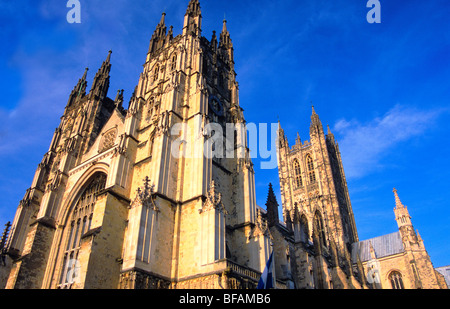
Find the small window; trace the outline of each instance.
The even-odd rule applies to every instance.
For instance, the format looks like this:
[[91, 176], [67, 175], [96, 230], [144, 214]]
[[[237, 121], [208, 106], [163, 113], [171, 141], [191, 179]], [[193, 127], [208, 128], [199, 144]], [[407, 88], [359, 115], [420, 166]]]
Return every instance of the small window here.
[[156, 82], [158, 80], [159, 74], [159, 66], [156, 66], [155, 70], [154, 71], [153, 81]]

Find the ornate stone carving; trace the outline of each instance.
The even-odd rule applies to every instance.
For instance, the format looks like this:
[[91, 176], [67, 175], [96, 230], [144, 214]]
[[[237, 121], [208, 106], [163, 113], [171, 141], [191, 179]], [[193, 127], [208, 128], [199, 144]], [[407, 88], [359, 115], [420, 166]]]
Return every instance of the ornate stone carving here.
[[150, 185], [150, 180], [148, 176], [146, 176], [144, 180], [144, 186], [137, 189], [137, 193], [135, 198], [132, 202], [130, 206], [133, 208], [141, 205], [152, 209], [155, 211], [159, 211], [159, 209], [156, 204], [155, 201], [156, 196], [154, 190], [154, 185]]
[[214, 180], [212, 180], [209, 187], [210, 187], [207, 193], [207, 197], [205, 202], [203, 205], [202, 209], [198, 209], [200, 213], [216, 209], [220, 212], [224, 214], [228, 214], [222, 202], [222, 197], [220, 192], [216, 192], [216, 189]]
[[117, 128], [113, 128], [115, 129], [110, 130], [104, 134], [100, 142], [98, 152], [100, 153], [112, 148], [115, 144], [115, 142], [117, 135]]
[[253, 238], [254, 237], [261, 236], [263, 235], [272, 238], [269, 231], [267, 221], [268, 220], [264, 219], [260, 209], [257, 209], [256, 214], [256, 220], [254, 228], [252, 229], [248, 238], [249, 239]]
[[132, 270], [120, 274], [119, 288], [122, 289], [166, 289], [170, 288], [171, 282], [167, 280], [152, 274], [137, 270]]

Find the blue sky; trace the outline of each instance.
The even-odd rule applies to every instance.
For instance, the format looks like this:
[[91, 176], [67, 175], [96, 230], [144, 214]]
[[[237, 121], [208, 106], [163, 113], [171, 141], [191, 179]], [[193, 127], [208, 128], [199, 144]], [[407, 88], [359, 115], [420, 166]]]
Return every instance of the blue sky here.
[[[450, 173], [449, 163], [450, 93], [450, 4], [448, 0], [420, 1], [381, 0], [381, 24], [369, 24], [366, 20], [367, 9], [365, 0], [313, 0], [255, 1], [243, 0], [213, 1], [202, 0], [201, 5], [203, 18], [202, 35], [210, 39], [213, 30], [220, 32], [225, 15], [234, 46], [237, 77], [240, 85], [240, 100], [247, 122], [272, 123], [279, 119], [292, 146], [298, 131], [303, 141], [308, 139], [312, 101], [324, 125], [329, 125], [340, 146], [359, 236], [362, 240], [397, 231], [393, 210], [395, 205], [392, 189], [396, 187], [403, 203], [408, 206], [415, 228], [419, 230], [435, 267], [450, 265], [450, 214], [448, 198]], [[19, 201], [31, 183], [37, 165], [48, 148], [53, 133], [58, 124], [70, 92], [88, 66], [88, 90], [94, 75], [111, 48], [113, 52], [109, 97], [115, 97], [117, 89], [123, 89], [126, 103], [137, 83], [144, 63], [149, 41], [162, 12], [166, 12], [166, 25], [173, 25], [175, 35], [180, 33], [188, 0], [88, 0], [81, 0], [81, 24], [69, 24], [66, 20], [66, 0], [22, 0], [0, 2], [0, 92], [0, 165], [0, 225], [12, 220]], [[270, 181], [281, 205], [277, 169], [259, 170], [260, 159], [255, 158], [257, 204], [264, 206]]]

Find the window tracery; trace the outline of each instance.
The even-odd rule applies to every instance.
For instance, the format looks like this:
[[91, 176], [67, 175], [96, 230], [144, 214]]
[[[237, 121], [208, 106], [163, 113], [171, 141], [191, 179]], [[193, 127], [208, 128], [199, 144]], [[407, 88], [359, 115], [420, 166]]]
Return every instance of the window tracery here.
[[77, 270], [75, 269], [78, 265], [77, 261], [83, 234], [90, 230], [93, 216], [94, 208], [97, 198], [98, 193], [105, 188], [106, 180], [106, 175], [103, 173], [98, 173], [94, 175], [89, 184], [78, 199], [73, 209], [65, 229], [65, 238], [66, 243], [63, 258], [62, 268], [59, 283], [59, 288], [70, 288], [77, 276]]

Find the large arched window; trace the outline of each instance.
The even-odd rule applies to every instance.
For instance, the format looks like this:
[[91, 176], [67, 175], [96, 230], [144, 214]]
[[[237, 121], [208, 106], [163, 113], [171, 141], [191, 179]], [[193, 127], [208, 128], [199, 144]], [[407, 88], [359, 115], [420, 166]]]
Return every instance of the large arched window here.
[[403, 281], [402, 280], [402, 276], [400, 272], [396, 271], [392, 271], [389, 276], [389, 280], [391, 284], [392, 289], [404, 289]]
[[74, 277], [76, 277], [76, 271], [78, 255], [80, 248], [82, 235], [90, 229], [93, 215], [94, 208], [98, 193], [105, 188], [106, 176], [104, 173], [96, 173], [91, 179], [78, 199], [67, 222], [64, 232], [65, 245], [63, 247], [64, 253], [61, 274], [59, 282], [61, 288], [69, 288], [74, 281]]
[[294, 159], [294, 165], [295, 183], [297, 188], [302, 186], [301, 170], [300, 165], [297, 159]]
[[309, 182], [312, 183], [310, 184], [315, 183], [316, 179], [314, 169], [313, 161], [310, 155], [307, 155], [306, 157], [307, 169], [308, 167]]

